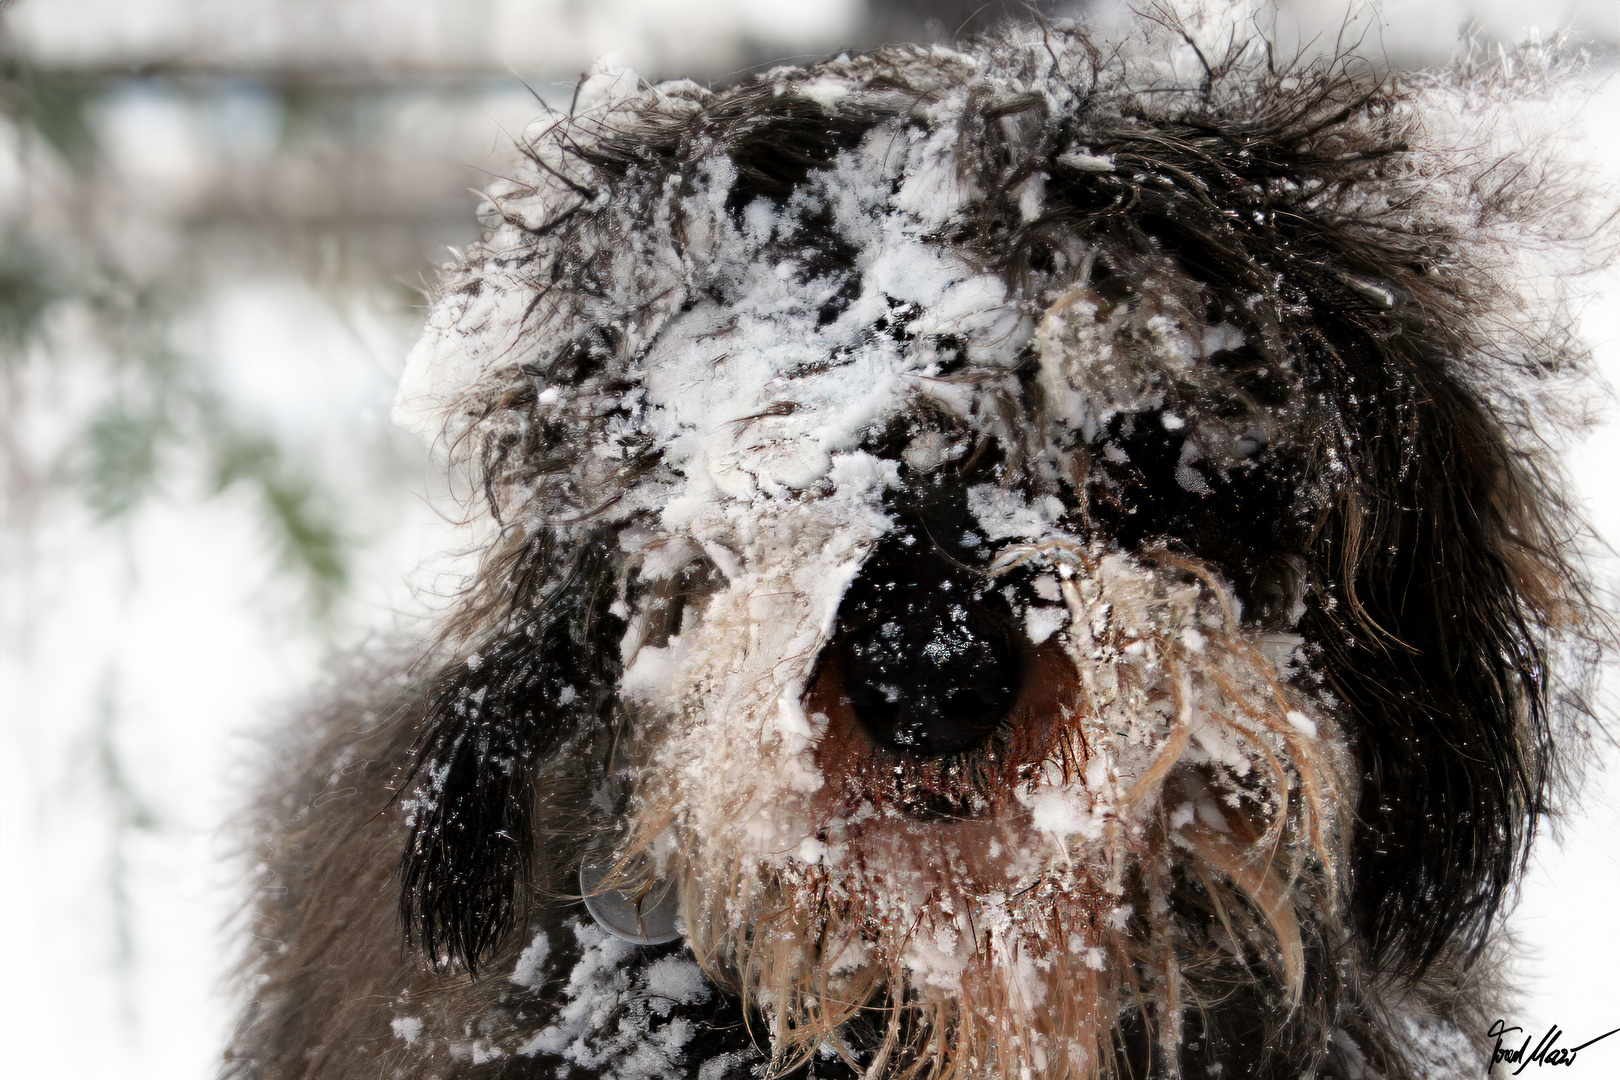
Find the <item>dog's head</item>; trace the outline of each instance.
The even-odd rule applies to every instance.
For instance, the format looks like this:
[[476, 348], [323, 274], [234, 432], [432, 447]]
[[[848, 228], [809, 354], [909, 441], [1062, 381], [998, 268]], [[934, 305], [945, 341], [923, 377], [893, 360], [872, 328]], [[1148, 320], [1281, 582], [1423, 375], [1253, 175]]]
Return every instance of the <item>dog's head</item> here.
[[1270, 66], [1257, 47], [1216, 56], [1157, 26], [1143, 43], [1106, 50], [1078, 31], [1045, 28], [958, 51], [904, 48], [771, 73], [721, 94], [599, 67], [569, 109], [525, 137], [526, 171], [489, 194], [486, 240], [450, 271], [406, 378], [407, 410], [447, 409], [449, 442], [474, 467], [500, 534], [459, 617], [420, 742], [402, 911], [427, 953], [478, 968], [521, 919], [539, 866], [607, 863], [622, 889], [674, 882], [683, 935], [708, 974], [758, 1010], [779, 1067], [821, 1050], [879, 1074], [1094, 1076], [1125, 1057], [1162, 1063], [1247, 1042], [1312, 1061], [1338, 1032], [1397, 1070], [1381, 1007], [1437, 964], [1455, 970], [1488, 933], [1550, 783], [1551, 648], [1579, 615], [1555, 503], [1500, 390], [1566, 371], [1580, 356], [1498, 273], [1490, 240], [1527, 214], [1528, 176], [1434, 149], [1417, 95], [1328, 65]]

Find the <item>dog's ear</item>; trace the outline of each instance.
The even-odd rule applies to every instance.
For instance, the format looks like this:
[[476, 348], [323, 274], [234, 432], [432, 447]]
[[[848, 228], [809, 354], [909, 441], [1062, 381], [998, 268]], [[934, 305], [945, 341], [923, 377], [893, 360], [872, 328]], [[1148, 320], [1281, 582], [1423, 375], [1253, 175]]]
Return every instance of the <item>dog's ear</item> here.
[[1323, 523], [1317, 566], [1339, 607], [1313, 606], [1305, 633], [1324, 645], [1331, 689], [1356, 716], [1363, 768], [1356, 865], [1360, 927], [1377, 958], [1404, 957], [1407, 970], [1421, 971], [1455, 941], [1479, 948], [1522, 865], [1555, 768], [1551, 724], [1553, 686], [1546, 651], [1558, 597], [1570, 578], [1545, 515], [1555, 510], [1489, 410], [1441, 361], [1412, 350], [1404, 357], [1365, 351], [1359, 371], [1354, 349], [1341, 349], [1343, 385], [1327, 390], [1358, 450], [1350, 456], [1360, 484], [1342, 497]]
[[[402, 864], [400, 910], [408, 938], [417, 941], [432, 963], [459, 962], [474, 973], [522, 918], [520, 890], [530, 881], [535, 853], [533, 813], [537, 772], [558, 753], [572, 746], [587, 754], [592, 734], [611, 722], [620, 672], [618, 645], [625, 624], [607, 609], [616, 596], [612, 537], [574, 538], [567, 553], [554, 538], [528, 545], [513, 576], [538, 581], [530, 600], [514, 605], [501, 630], [474, 653], [445, 667], [431, 695], [410, 774], [401, 791], [409, 790], [416, 806]], [[515, 593], [529, 592], [514, 580]]]

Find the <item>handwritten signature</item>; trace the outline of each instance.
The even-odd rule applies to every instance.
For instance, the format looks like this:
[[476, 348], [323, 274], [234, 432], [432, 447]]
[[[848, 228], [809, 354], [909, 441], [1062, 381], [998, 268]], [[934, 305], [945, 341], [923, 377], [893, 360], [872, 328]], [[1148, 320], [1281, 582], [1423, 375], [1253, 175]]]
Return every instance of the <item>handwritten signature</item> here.
[[1571, 1047], [1559, 1047], [1555, 1045], [1564, 1032], [1556, 1024], [1552, 1025], [1531, 1050], [1532, 1036], [1526, 1036], [1518, 1048], [1503, 1046], [1505, 1036], [1524, 1030], [1518, 1026], [1508, 1027], [1504, 1020], [1496, 1020], [1486, 1034], [1496, 1040], [1492, 1055], [1491, 1068], [1500, 1063], [1519, 1065], [1511, 1075], [1518, 1076], [1528, 1065], [1574, 1065], [1578, 1052], [1620, 1031], [1619, 1027], [1577, 1046]]

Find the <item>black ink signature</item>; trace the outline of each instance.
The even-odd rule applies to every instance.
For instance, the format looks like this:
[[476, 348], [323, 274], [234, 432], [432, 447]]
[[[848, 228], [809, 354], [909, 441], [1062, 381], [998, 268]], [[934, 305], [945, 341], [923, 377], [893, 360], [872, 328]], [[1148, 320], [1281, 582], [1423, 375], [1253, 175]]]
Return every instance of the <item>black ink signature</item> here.
[[1565, 1033], [1554, 1023], [1531, 1050], [1531, 1036], [1526, 1036], [1522, 1044], [1516, 1048], [1503, 1046], [1503, 1038], [1511, 1033], [1524, 1031], [1519, 1026], [1507, 1027], [1504, 1020], [1496, 1020], [1486, 1034], [1496, 1040], [1487, 1074], [1497, 1063], [1518, 1064], [1511, 1075], [1518, 1076], [1528, 1065], [1574, 1065], [1578, 1052], [1620, 1031], [1619, 1027], [1577, 1046], [1568, 1048], [1555, 1046], [1557, 1040]]

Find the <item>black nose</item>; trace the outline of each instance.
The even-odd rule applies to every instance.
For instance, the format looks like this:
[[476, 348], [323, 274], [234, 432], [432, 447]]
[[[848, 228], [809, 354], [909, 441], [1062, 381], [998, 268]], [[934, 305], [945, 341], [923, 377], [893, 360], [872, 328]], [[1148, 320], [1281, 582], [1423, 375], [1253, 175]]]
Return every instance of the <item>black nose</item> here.
[[934, 759], [962, 753], [985, 743], [1005, 721], [1018, 695], [1021, 666], [1011, 609], [986, 578], [939, 552], [921, 530], [907, 529], [886, 538], [868, 560], [842, 600], [832, 647], [839, 651], [846, 693], [855, 713], [873, 740], [894, 753]]

